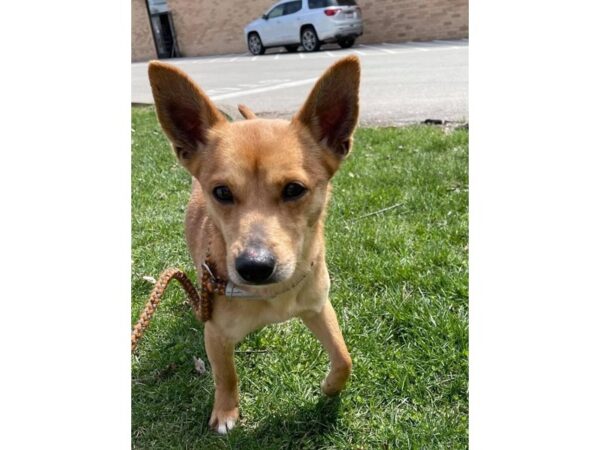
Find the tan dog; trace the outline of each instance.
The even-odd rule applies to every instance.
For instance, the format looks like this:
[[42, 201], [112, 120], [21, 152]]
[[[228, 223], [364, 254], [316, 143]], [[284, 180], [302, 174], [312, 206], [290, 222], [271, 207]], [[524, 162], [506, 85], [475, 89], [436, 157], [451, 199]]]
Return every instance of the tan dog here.
[[239, 416], [237, 378], [234, 363], [234, 346], [251, 332], [269, 324], [299, 316], [326, 349], [331, 360], [330, 371], [320, 387], [327, 396], [342, 390], [351, 372], [351, 361], [333, 309], [328, 297], [330, 282], [325, 260], [324, 223], [330, 188], [330, 180], [351, 148], [353, 132], [357, 122], [360, 67], [358, 58], [351, 56], [334, 63], [317, 82], [301, 110], [291, 121], [259, 119], [246, 107], [240, 104], [240, 111], [247, 120], [229, 123], [204, 93], [185, 73], [173, 66], [155, 61], [150, 63], [149, 75], [159, 120], [181, 163], [193, 176], [192, 193], [186, 216], [186, 239], [197, 270], [201, 274], [208, 250], [218, 277], [229, 280], [246, 293], [259, 299], [215, 296], [211, 321], [205, 323], [205, 343], [215, 382], [215, 400], [209, 424], [222, 434], [233, 428]]

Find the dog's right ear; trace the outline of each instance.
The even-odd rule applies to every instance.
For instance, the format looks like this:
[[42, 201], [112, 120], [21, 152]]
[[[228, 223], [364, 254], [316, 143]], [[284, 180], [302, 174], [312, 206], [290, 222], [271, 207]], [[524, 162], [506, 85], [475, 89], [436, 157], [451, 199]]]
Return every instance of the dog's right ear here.
[[216, 107], [191, 78], [177, 67], [157, 61], [150, 61], [148, 73], [156, 108], [158, 119], [165, 133], [171, 142], [181, 164], [193, 173], [197, 167], [198, 155], [208, 143], [208, 131], [216, 125], [226, 121], [225, 117], [220, 113]]

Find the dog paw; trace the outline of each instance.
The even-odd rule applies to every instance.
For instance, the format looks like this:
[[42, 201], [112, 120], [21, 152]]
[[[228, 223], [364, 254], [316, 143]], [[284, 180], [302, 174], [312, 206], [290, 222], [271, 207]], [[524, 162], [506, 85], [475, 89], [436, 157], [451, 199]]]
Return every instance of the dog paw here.
[[239, 410], [237, 407], [230, 410], [213, 410], [210, 418], [209, 425], [213, 429], [220, 434], [225, 434], [234, 428], [239, 418]]
[[343, 384], [342, 386], [328, 382], [327, 378], [321, 382], [321, 390], [324, 395], [329, 396], [334, 396], [340, 393], [343, 388]]
[[322, 381], [321, 386], [321, 390], [325, 395], [329, 396], [333, 396], [339, 394], [344, 388], [350, 376], [351, 370], [351, 362], [350, 362], [330, 371], [326, 378]]

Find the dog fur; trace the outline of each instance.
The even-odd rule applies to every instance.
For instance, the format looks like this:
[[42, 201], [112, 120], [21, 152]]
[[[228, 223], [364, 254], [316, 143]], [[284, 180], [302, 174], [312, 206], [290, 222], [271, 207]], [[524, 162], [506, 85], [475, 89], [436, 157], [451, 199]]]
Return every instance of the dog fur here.
[[[192, 192], [185, 219], [186, 241], [199, 275], [210, 243], [210, 257], [220, 278], [227, 279], [263, 299], [253, 300], [215, 296], [212, 317], [205, 325], [205, 344], [215, 383], [214, 407], [208, 424], [222, 434], [234, 427], [239, 417], [238, 381], [234, 364], [234, 347], [249, 333], [266, 325], [299, 317], [322, 344], [330, 358], [330, 371], [320, 386], [325, 395], [334, 395], [342, 390], [350, 375], [352, 362], [328, 296], [330, 282], [325, 260], [324, 225], [332, 177], [351, 149], [353, 133], [358, 120], [360, 67], [358, 58], [351, 56], [337, 61], [318, 80], [301, 109], [290, 121], [258, 118], [247, 106], [239, 105], [240, 112], [247, 120], [229, 122], [190, 77], [176, 67], [155, 60], [149, 64], [149, 76], [159, 121], [180, 162], [192, 174]], [[250, 284], [238, 273], [236, 264], [249, 247], [257, 247], [272, 256], [275, 266], [267, 284]], [[284, 197], [284, 190], [291, 184], [298, 184], [306, 190], [297, 198]], [[215, 188], [226, 185], [233, 201], [225, 203], [215, 196]]]

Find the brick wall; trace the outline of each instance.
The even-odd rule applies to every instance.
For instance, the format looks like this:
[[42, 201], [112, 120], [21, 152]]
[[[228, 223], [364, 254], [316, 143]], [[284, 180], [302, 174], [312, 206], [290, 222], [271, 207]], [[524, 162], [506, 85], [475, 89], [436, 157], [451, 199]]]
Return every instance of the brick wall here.
[[132, 0], [132, 8], [131, 12], [132, 22], [132, 26], [131, 30], [132, 34], [131, 38], [132, 46], [132, 61], [142, 61], [156, 58], [156, 52], [146, 6], [146, 0]]
[[[468, 37], [468, 0], [356, 0], [363, 13], [364, 35], [360, 37], [358, 42], [366, 43], [459, 38]], [[195, 56], [222, 53], [235, 53], [247, 51], [246, 43], [243, 36], [243, 27], [252, 20], [260, 16], [273, 4], [275, 0], [168, 0], [176, 31], [179, 48], [184, 56]], [[133, 9], [143, 6], [145, 15], [144, 0], [133, 0]], [[143, 51], [136, 52], [134, 47], [134, 54], [143, 54]], [[146, 27], [149, 31], [148, 20], [146, 16]], [[137, 16], [133, 10], [132, 17]], [[135, 47], [137, 41], [132, 40]], [[155, 53], [152, 46], [153, 58]]]
[[168, 0], [168, 4], [172, 14], [177, 36], [178, 44], [183, 55], [191, 56], [220, 53], [234, 53], [246, 51], [247, 49], [243, 34], [243, 29], [246, 24], [260, 16], [276, 1], [272, 0], [226, 0], [222, 1], [208, 0]]
[[468, 0], [357, 0], [363, 12], [364, 32], [359, 41], [365, 43], [384, 42], [395, 42], [419, 40], [462, 38], [468, 37]]

